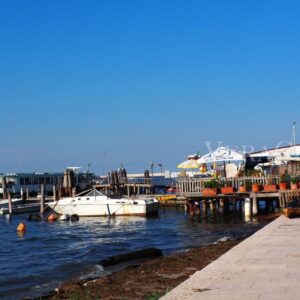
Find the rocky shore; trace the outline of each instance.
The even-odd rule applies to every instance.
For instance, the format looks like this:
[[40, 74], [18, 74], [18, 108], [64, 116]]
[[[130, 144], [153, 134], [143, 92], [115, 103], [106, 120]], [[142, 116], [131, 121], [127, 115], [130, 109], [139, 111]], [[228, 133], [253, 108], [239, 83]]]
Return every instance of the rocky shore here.
[[[62, 283], [54, 294], [43, 297], [42, 299], [49, 299], [53, 300], [62, 299], [83, 299], [87, 300], [98, 299], [116, 299], [123, 300], [140, 299], [153, 300], [158, 299], [185, 280], [195, 272], [202, 269], [223, 254], [239, 243], [242, 239], [238, 240], [228, 240], [211, 245], [206, 245], [168, 256], [165, 256], [149, 260], [142, 263], [131, 266], [122, 271], [111, 274], [101, 278], [90, 281], [74, 280]], [[272, 221], [276, 216], [268, 216], [266, 221]]]

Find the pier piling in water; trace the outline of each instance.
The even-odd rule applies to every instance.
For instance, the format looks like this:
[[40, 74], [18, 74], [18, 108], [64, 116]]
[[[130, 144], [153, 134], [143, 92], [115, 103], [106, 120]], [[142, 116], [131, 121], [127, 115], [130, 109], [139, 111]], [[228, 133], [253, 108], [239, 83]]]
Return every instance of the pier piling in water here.
[[57, 192], [56, 185], [53, 185], [53, 200], [56, 201], [57, 201]]
[[43, 214], [44, 212], [45, 195], [45, 186], [43, 183], [41, 186], [41, 192], [40, 207], [40, 213]]
[[12, 199], [11, 194], [8, 190], [7, 197], [8, 195], [8, 202], [9, 214], [12, 215]]
[[252, 215], [255, 216], [258, 214], [258, 203], [256, 195], [254, 195], [252, 199]]
[[251, 198], [245, 198], [244, 211], [245, 217], [251, 217]]

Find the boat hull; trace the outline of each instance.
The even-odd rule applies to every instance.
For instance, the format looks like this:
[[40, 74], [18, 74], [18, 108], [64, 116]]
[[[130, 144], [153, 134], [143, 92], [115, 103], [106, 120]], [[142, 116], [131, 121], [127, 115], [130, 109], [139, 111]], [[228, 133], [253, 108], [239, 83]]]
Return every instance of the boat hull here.
[[79, 203], [79, 201], [71, 201], [67, 203], [63, 200], [57, 202], [57, 204], [53, 202], [48, 204], [52, 208], [54, 208], [54, 211], [59, 214], [66, 214], [71, 215], [75, 214], [79, 216], [83, 216], [87, 217], [94, 216], [147, 216], [159, 213], [158, 212], [159, 206], [159, 201], [142, 200], [136, 201], [131, 200], [129, 201], [119, 201], [121, 203], [116, 203], [117, 201], [105, 201], [102, 203], [97, 203], [97, 201], [86, 203]]
[[[3, 199], [5, 200], [0, 200], [0, 208], [8, 208], [8, 206], [9, 200], [7, 199]], [[16, 205], [23, 204], [24, 202], [24, 200], [18, 198], [16, 199], [12, 199], [12, 205]]]

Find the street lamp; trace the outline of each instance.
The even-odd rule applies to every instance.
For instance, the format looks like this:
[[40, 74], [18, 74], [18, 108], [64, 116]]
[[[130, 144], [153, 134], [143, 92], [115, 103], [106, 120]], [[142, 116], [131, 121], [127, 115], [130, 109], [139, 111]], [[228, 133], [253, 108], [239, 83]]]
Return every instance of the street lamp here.
[[163, 176], [163, 170], [162, 172], [163, 168], [163, 164], [161, 163], [157, 165], [160, 167], [161, 171], [161, 176]]
[[153, 179], [153, 173], [154, 163], [155, 162], [151, 161], [150, 165], [152, 177]]

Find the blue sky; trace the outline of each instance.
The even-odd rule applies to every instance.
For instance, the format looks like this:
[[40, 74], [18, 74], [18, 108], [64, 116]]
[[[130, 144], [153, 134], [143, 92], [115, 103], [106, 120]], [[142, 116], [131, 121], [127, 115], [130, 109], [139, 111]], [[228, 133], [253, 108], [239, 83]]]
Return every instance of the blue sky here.
[[103, 173], [104, 152], [106, 153], [107, 169], [116, 169], [122, 161], [131, 173], [149, 168], [150, 161], [163, 164], [165, 169], [175, 169], [176, 164], [195, 151], [206, 152], [205, 140], [215, 145], [221, 140], [225, 145], [253, 145], [257, 151], [265, 145], [274, 146], [281, 141], [289, 141], [291, 137], [291, 125], [293, 121], [300, 123], [299, 111], [300, 105], [300, 3], [296, 1], [130, 1], [77, 1], [73, 0], [15, 1], [0, 1], [0, 118], [1, 122], [0, 171], [59, 171], [70, 165], [78, 165], [86, 169], [89, 162], [94, 173]]

